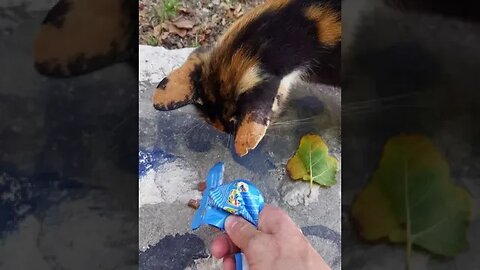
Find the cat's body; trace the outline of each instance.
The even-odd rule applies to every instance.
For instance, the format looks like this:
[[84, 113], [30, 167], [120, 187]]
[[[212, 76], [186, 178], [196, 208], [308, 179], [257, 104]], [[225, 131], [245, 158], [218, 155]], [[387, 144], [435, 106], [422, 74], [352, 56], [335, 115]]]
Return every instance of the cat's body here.
[[338, 85], [340, 80], [341, 16], [340, 1], [332, 0], [303, 1], [299, 0], [272, 0], [257, 7], [233, 24], [212, 49], [196, 49], [182, 66], [175, 70], [157, 86], [153, 99], [154, 107], [159, 110], [170, 110], [192, 103], [197, 106], [209, 122], [222, 131], [235, 134], [235, 150], [241, 157], [256, 147], [263, 137], [272, 119], [281, 109], [293, 84], [300, 80], [305, 80]]

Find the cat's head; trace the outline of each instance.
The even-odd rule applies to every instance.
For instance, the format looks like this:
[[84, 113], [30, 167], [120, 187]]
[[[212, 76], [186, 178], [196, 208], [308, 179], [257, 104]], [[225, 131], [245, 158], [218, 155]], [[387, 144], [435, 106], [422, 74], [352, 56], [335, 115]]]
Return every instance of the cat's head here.
[[156, 109], [162, 111], [167, 111], [179, 108], [189, 104], [194, 104], [206, 121], [220, 131], [228, 133], [234, 133], [237, 117], [237, 109], [233, 98], [224, 98], [219, 94], [220, 88], [220, 84], [215, 75], [208, 71], [212, 69], [208, 65], [210, 54], [209, 48], [198, 48], [191, 53], [183, 65], [173, 71], [159, 83], [152, 98], [153, 104]]

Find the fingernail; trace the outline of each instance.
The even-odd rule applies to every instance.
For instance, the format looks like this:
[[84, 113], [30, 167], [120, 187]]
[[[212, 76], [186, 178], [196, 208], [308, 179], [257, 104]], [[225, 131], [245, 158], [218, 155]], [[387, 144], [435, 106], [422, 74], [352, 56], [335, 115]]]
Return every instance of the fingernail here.
[[238, 217], [234, 215], [231, 215], [227, 217], [225, 223], [225, 229], [227, 230], [231, 230], [238, 221], [239, 218]]

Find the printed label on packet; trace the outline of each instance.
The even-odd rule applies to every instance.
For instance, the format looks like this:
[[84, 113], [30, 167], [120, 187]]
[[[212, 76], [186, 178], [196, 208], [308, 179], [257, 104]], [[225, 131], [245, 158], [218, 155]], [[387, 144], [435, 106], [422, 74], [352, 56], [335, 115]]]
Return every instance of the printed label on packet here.
[[[205, 189], [199, 206], [194, 215], [191, 228], [194, 230], [205, 224], [213, 226], [223, 231], [225, 230], [224, 226], [226, 218], [232, 214], [237, 215], [242, 217], [257, 227], [259, 215], [264, 206], [264, 200], [263, 196], [257, 187], [249, 181], [244, 179], [235, 180], [229, 183], [223, 184], [224, 163], [219, 162], [211, 168], [207, 176]], [[235, 254], [236, 262], [236, 270], [248, 270], [248, 266], [242, 253]]]
[[240, 204], [238, 199], [240, 195], [238, 191], [239, 190], [233, 189], [235, 190], [231, 190], [228, 200], [228, 203], [233, 206], [238, 207]]

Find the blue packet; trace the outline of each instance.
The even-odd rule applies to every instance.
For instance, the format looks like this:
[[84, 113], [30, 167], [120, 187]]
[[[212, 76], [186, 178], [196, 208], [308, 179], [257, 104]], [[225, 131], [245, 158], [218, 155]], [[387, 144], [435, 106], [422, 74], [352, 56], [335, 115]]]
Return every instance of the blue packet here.
[[[199, 206], [193, 218], [191, 227], [193, 231], [205, 224], [213, 226], [223, 231], [225, 230], [225, 220], [230, 214], [241, 216], [258, 228], [258, 221], [259, 215], [264, 206], [264, 200], [263, 196], [257, 187], [252, 183], [245, 179], [238, 179], [229, 183], [223, 184], [224, 165], [222, 162], [218, 162], [209, 170], [206, 180], [206, 188], [204, 192]], [[243, 253], [235, 253], [236, 270], [247, 270], [248, 268]]]

